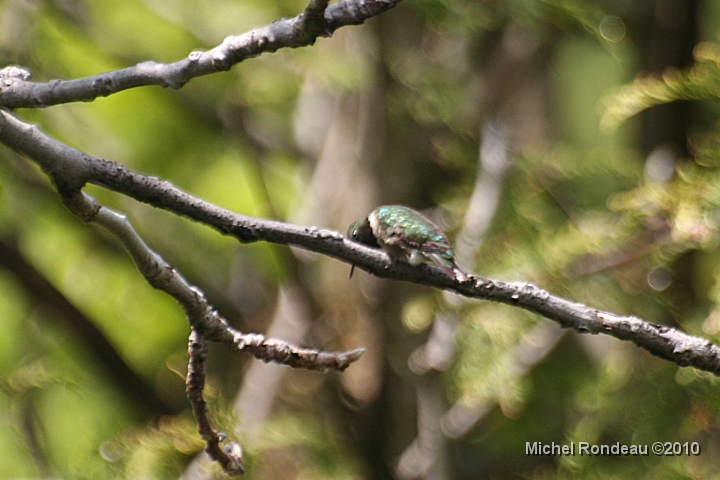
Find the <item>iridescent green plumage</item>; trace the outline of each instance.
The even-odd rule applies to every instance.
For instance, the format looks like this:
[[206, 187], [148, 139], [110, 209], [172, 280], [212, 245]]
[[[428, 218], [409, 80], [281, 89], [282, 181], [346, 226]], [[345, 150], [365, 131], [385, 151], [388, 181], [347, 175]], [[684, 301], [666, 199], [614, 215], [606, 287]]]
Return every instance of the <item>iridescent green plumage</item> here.
[[348, 231], [348, 237], [356, 241], [372, 246], [381, 248], [393, 259], [416, 265], [423, 263], [434, 263], [450, 276], [462, 281], [466, 278], [466, 274], [455, 264], [452, 247], [443, 232], [432, 222], [421, 214], [407, 207], [397, 205], [381, 206], [369, 214], [367, 218], [353, 223]]

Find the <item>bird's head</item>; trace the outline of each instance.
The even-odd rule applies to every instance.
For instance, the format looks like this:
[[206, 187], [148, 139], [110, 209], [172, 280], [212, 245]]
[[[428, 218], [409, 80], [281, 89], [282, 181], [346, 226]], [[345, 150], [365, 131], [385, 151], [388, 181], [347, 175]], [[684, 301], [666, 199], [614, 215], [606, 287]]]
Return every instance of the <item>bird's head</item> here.
[[350, 226], [347, 232], [347, 237], [352, 240], [374, 248], [380, 248], [373, 233], [368, 219], [366, 218], [354, 222]]

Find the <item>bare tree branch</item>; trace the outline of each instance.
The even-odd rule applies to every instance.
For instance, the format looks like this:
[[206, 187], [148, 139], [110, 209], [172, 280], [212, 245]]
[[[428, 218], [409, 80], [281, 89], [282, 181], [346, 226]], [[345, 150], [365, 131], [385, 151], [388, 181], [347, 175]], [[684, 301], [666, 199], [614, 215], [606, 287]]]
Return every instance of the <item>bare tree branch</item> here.
[[193, 78], [227, 70], [246, 59], [273, 52], [283, 48], [294, 48], [312, 45], [318, 36], [329, 36], [342, 26], [362, 24], [368, 19], [396, 6], [402, 0], [343, 0], [328, 7], [328, 0], [312, 0], [304, 13], [290, 19], [281, 19], [238, 36], [229, 36], [218, 46], [206, 52], [193, 51], [185, 59], [169, 64], [146, 61], [131, 67], [73, 80], [53, 80], [46, 83], [28, 82], [29, 72], [19, 67], [12, 66], [0, 71], [0, 105], [11, 108], [35, 108], [80, 101], [89, 101], [135, 87], [155, 85], [167, 88], [179, 89]]
[[[294, 245], [348, 262], [380, 277], [408, 281], [454, 291], [467, 297], [495, 301], [519, 307], [544, 316], [580, 333], [607, 334], [622, 340], [629, 340], [653, 354], [682, 366], [691, 366], [720, 375], [720, 348], [705, 339], [689, 335], [669, 327], [644, 321], [634, 316], [624, 316], [599, 310], [555, 296], [529, 283], [500, 281], [473, 275], [463, 282], [453, 280], [434, 267], [423, 265], [416, 267], [393, 261], [383, 252], [348, 240], [335, 231], [243, 216], [218, 207], [182, 191], [166, 181], [133, 172], [121, 165], [86, 155], [45, 135], [37, 127], [21, 121], [6, 112], [0, 111], [0, 141], [35, 161], [54, 181], [64, 202], [71, 211], [87, 222], [96, 215], [95, 207], [84, 202], [78, 191], [86, 182], [93, 182], [152, 205], [187, 217], [213, 227], [225, 234], [233, 235], [242, 242], [263, 241]], [[206, 318], [209, 325], [216, 325], [218, 330], [201, 332], [210, 339], [236, 344], [231, 328], [209, 306], [197, 288], [192, 288], [190, 297], [180, 301], [189, 312]], [[253, 348], [264, 343], [258, 336], [248, 343], [239, 331], [238, 348]], [[295, 367], [304, 359], [312, 358], [314, 354], [306, 352], [285, 358]], [[329, 363], [342, 370], [356, 353], [348, 352], [348, 357]], [[164, 274], [180, 276], [168, 266]]]
[[207, 414], [207, 407], [203, 395], [205, 380], [205, 362], [207, 355], [207, 339], [227, 344], [239, 350], [247, 350], [259, 359], [276, 362], [298, 368], [323, 371], [334, 370], [342, 371], [363, 355], [364, 348], [337, 353], [298, 348], [280, 340], [268, 339], [259, 334], [245, 334], [232, 328], [207, 301], [202, 291], [189, 283], [175, 270], [147, 246], [124, 216], [97, 204], [93, 199], [82, 192], [66, 192], [66, 204], [79, 216], [87, 221], [93, 221], [103, 226], [120, 240], [136, 264], [138, 269], [153, 287], [163, 290], [177, 299], [185, 310], [192, 329], [188, 349], [189, 360], [186, 384], [186, 392], [196, 418], [198, 430], [206, 444], [205, 450], [212, 460], [219, 462], [226, 473], [233, 475], [245, 473], [242, 461], [242, 448], [234, 441], [228, 442], [224, 448], [220, 448], [220, 444], [224, 439], [212, 426]]
[[189, 361], [186, 382], [186, 392], [196, 419], [198, 431], [206, 444], [205, 450], [211, 459], [220, 463], [224, 471], [230, 475], [244, 474], [242, 450], [239, 444], [235, 442], [229, 442], [224, 449], [219, 446], [224, 439], [224, 435], [216, 431], [212, 426], [208, 415], [207, 404], [203, 397], [203, 393], [205, 382], [205, 364], [207, 356], [207, 343], [198, 330], [193, 329], [189, 337], [188, 348]]
[[[185, 278], [145, 244], [124, 216], [104, 207], [98, 207], [95, 218], [88, 219], [103, 226], [116, 236], [123, 244], [141, 272], [153, 287], [165, 291], [177, 299], [186, 312], [190, 325], [209, 340], [227, 344], [239, 350], [248, 351], [257, 358], [266, 361], [272, 361], [296, 368], [325, 371], [332, 370], [342, 371], [359, 358], [365, 350], [361, 348], [345, 352], [324, 352], [311, 349], [299, 348], [277, 339], [266, 339], [262, 334], [245, 334], [231, 327], [227, 322], [208, 302], [203, 293], [198, 287], [189, 284]], [[89, 196], [80, 193], [84, 203], [97, 205]], [[75, 205], [80, 201], [73, 200], [67, 203]], [[90, 210], [95, 208], [85, 207]]]
[[296, 36], [307, 35], [312, 43], [316, 37], [322, 35], [329, 36], [331, 33], [324, 31], [324, 14], [328, 7], [329, 0], [311, 0], [304, 13], [300, 16], [298, 21], [295, 26], [296, 32]]
[[196, 418], [199, 432], [206, 443], [206, 451], [211, 458], [221, 464], [225, 472], [232, 475], [245, 473], [242, 461], [242, 448], [234, 440], [221, 449], [220, 444], [223, 439], [212, 426], [207, 415], [207, 407], [202, 394], [205, 382], [205, 361], [207, 354], [206, 339], [227, 344], [239, 350], [247, 350], [257, 358], [266, 361], [272, 361], [293, 367], [326, 372], [332, 370], [342, 371], [361, 357], [365, 350], [361, 348], [346, 352], [324, 352], [308, 349], [298, 348], [280, 340], [268, 339], [259, 334], [245, 334], [232, 328], [207, 301], [202, 291], [189, 283], [157, 254], [148, 247], [123, 215], [101, 206], [82, 191], [63, 190], [63, 200], [72, 212], [87, 222], [95, 222], [103, 226], [119, 239], [134, 261], [138, 269], [153, 287], [164, 291], [175, 297], [185, 310], [192, 329], [188, 348], [189, 360], [186, 384], [186, 392]]

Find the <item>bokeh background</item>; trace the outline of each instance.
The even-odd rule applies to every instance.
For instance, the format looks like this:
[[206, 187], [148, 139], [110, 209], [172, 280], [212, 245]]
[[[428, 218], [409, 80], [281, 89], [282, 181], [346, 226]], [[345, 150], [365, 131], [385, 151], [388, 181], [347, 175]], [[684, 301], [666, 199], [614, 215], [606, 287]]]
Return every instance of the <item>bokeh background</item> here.
[[[620, 314], [631, 314], [720, 342], [720, 210], [720, 3], [710, 0], [410, 0], [358, 27], [347, 27], [305, 49], [283, 50], [245, 61], [230, 71], [193, 80], [182, 89], [138, 88], [93, 101], [15, 112], [57, 138], [85, 152], [170, 181], [188, 192], [242, 214], [340, 230], [381, 204], [402, 203], [427, 213], [456, 241], [459, 264], [474, 272], [503, 280], [530, 281], [558, 295]], [[147, 243], [200, 288], [235, 327], [327, 351], [366, 347], [366, 355], [343, 374], [321, 374], [265, 364], [221, 346], [211, 345], [207, 393], [215, 422], [244, 445], [249, 479], [711, 478], [720, 475], [720, 386], [714, 375], [676, 366], [618, 339], [563, 332], [552, 322], [512, 307], [463, 299], [425, 287], [379, 279], [337, 261], [294, 248], [263, 243], [243, 245], [210, 229], [96, 186], [85, 189], [102, 203], [127, 214]], [[174, 299], [149, 287], [118, 243], [97, 226], [84, 225], [63, 208], [47, 179], [33, 163], [2, 147], [0, 165], [0, 478], [221, 478], [216, 468], [201, 461], [202, 446], [184, 394], [188, 324]], [[220, 43], [224, 37], [301, 13], [306, 4], [297, 0], [5, 0], [0, 3], [0, 63], [26, 66], [36, 81], [83, 77], [149, 60], [171, 62]], [[527, 456], [526, 442], [649, 445], [655, 442], [698, 442], [700, 455], [593, 457]]]

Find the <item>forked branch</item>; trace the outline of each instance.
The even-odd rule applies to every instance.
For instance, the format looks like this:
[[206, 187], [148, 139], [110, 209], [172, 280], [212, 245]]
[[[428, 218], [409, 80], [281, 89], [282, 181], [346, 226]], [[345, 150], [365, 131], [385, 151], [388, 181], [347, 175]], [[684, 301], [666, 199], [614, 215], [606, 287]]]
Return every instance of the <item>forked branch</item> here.
[[[580, 333], [602, 333], [633, 342], [653, 354], [682, 366], [691, 366], [720, 375], [720, 348], [705, 339], [689, 335], [675, 329], [645, 321], [633, 316], [624, 316], [599, 310], [555, 296], [531, 284], [522, 282], [505, 282], [472, 275], [463, 283], [452, 279], [435, 268], [423, 265], [416, 267], [392, 261], [381, 251], [348, 240], [336, 231], [244, 216], [221, 208], [184, 192], [166, 181], [133, 172], [121, 165], [86, 155], [47, 136], [36, 127], [23, 122], [6, 112], [0, 112], [0, 141], [32, 159], [42, 167], [54, 181], [66, 205], [76, 214], [87, 221], [87, 215], [93, 215], [93, 209], [78, 200], [77, 190], [90, 181], [138, 200], [208, 225], [243, 242], [262, 241], [294, 245], [339, 259], [381, 277], [413, 282], [453, 291], [471, 298], [496, 301], [526, 309], [558, 322], [563, 328], [571, 328]], [[202, 315], [211, 320], [208, 324], [219, 324], [216, 314], [204, 307]], [[233, 341], [231, 335], [222, 341]], [[211, 340], [211, 333], [202, 331]], [[224, 326], [220, 331], [229, 332]]]

